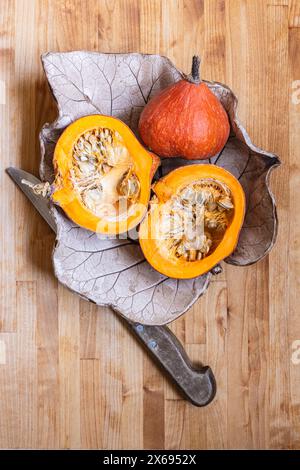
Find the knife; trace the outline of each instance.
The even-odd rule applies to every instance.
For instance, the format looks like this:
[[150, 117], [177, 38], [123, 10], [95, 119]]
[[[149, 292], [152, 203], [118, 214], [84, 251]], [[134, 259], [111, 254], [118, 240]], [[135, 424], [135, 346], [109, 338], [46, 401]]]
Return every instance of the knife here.
[[[214, 398], [216, 391], [216, 384], [215, 379], [210, 367], [206, 366], [195, 368], [188, 357], [182, 345], [177, 338], [167, 326], [151, 326], [134, 323], [123, 317], [122, 318], [129, 328], [138, 338], [144, 345], [155, 360], [167, 373], [185, 397], [189, 401], [196, 406], [204, 406], [210, 403]], [[31, 174], [22, 170], [11, 167], [6, 169], [8, 174], [14, 182], [22, 191], [31, 202], [50, 227], [56, 234], [56, 224], [53, 216], [50, 210], [47, 197], [35, 194], [30, 185], [41, 184], [40, 180]]]

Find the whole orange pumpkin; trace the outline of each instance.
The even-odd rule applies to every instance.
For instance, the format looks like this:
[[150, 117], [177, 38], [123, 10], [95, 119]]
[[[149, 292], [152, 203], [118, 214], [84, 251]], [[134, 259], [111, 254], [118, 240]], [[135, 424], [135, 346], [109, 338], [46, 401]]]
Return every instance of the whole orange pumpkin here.
[[180, 156], [187, 159], [205, 159], [213, 156], [222, 150], [229, 136], [230, 128], [227, 114], [219, 100], [199, 77], [200, 58], [194, 55], [191, 74], [183, 79], [169, 86], [148, 102], [141, 114], [139, 122], [139, 132], [144, 143], [153, 151], [162, 157], [173, 157]]

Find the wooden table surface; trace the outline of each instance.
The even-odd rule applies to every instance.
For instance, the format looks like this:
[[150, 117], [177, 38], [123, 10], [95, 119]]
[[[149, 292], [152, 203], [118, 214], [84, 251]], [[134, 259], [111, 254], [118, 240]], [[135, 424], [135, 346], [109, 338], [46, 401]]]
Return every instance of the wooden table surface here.
[[[300, 129], [300, 1], [276, 0], [72, 0], [0, 0], [0, 39], [1, 277], [0, 348], [0, 448], [207, 449], [300, 448], [300, 317], [299, 313], [300, 237], [299, 165]], [[186, 315], [172, 324], [172, 329], [184, 344], [191, 359], [209, 364], [214, 371], [218, 385], [217, 397], [208, 407], [199, 409], [186, 402], [163, 376], [117, 316], [109, 308], [98, 308], [58, 285], [53, 273], [50, 257], [55, 236], [3, 171], [12, 164], [38, 175], [39, 157], [38, 133], [44, 122], [54, 120], [56, 112], [40, 62], [40, 53], [47, 51], [63, 51], [75, 49], [114, 52], [136, 51], [165, 54], [180, 68], [188, 73], [193, 52], [202, 55], [202, 77], [227, 83], [239, 97], [239, 115], [255, 144], [280, 155], [283, 165], [272, 174], [271, 185], [278, 204], [279, 228], [277, 243], [269, 256], [255, 265], [245, 268], [226, 266], [223, 274], [214, 279], [208, 291]]]

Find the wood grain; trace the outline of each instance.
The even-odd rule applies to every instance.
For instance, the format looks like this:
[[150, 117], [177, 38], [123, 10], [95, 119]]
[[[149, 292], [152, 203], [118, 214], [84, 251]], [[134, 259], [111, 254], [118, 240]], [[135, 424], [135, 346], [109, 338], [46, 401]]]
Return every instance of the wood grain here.
[[[0, 369], [0, 448], [196, 449], [251, 448], [266, 449], [300, 449], [300, 365], [292, 361], [292, 354], [300, 338], [299, 296], [300, 262], [300, 213], [298, 189], [300, 181], [299, 150], [300, 90], [300, 0], [294, 0], [87, 0], [0, 0], [0, 125], [1, 186]], [[5, 166], [18, 166], [37, 174], [39, 161], [38, 132], [43, 123], [54, 119], [56, 111], [38, 57], [47, 50], [63, 51], [75, 49], [98, 50], [104, 52], [144, 52], [165, 54], [185, 71], [189, 72], [191, 55], [197, 51], [202, 57], [202, 77], [227, 83], [239, 97], [239, 116], [255, 143], [280, 155], [284, 165], [272, 175], [271, 185], [278, 204], [279, 228], [277, 244], [269, 256], [257, 264], [246, 268], [226, 266], [222, 275], [214, 278], [208, 292], [189, 312], [171, 325], [195, 363], [203, 362], [213, 368], [218, 384], [218, 392], [214, 402], [204, 409], [197, 409], [184, 400], [148, 356], [123, 323], [111, 310], [87, 303], [57, 284], [52, 271], [51, 254], [54, 238], [51, 231], [4, 173]]]

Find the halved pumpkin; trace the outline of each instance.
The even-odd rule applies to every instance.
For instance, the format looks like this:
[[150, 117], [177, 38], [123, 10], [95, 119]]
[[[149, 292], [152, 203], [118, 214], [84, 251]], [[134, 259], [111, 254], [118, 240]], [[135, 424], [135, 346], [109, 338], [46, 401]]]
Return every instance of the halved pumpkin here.
[[193, 278], [209, 271], [222, 260], [230, 255], [236, 246], [243, 222], [245, 210], [245, 197], [244, 192], [238, 180], [229, 172], [214, 165], [201, 164], [181, 167], [171, 172], [153, 186], [154, 196], [147, 216], [140, 225], [139, 236], [140, 245], [147, 260], [156, 270], [165, 275], [173, 278], [184, 279]]
[[56, 175], [52, 200], [62, 208], [69, 218], [82, 227], [103, 234], [119, 234], [132, 229], [141, 221], [146, 212], [150, 196], [151, 184], [152, 177], [159, 163], [158, 157], [145, 150], [128, 127], [118, 119], [102, 115], [90, 115], [79, 119], [66, 128], [59, 139], [55, 148], [53, 161]]

